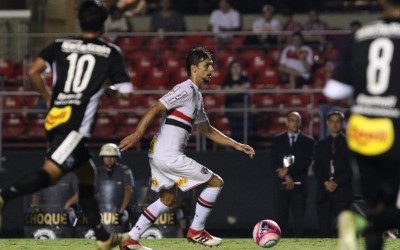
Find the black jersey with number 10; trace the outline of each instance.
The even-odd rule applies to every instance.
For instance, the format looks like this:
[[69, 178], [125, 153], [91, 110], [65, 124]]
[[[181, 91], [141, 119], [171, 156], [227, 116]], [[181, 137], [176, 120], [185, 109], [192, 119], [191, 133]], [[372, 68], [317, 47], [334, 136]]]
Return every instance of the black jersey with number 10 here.
[[47, 115], [45, 123], [45, 129], [50, 137], [53, 133], [65, 134], [72, 130], [76, 130], [86, 137], [90, 136], [93, 123], [100, 99], [108, 80], [113, 84], [129, 83], [130, 81], [123, 63], [123, 58], [118, 47], [114, 45], [97, 38], [89, 39], [76, 38], [66, 39], [59, 39], [41, 51], [39, 57], [43, 58], [52, 68], [54, 76], [52, 90], [51, 106]]

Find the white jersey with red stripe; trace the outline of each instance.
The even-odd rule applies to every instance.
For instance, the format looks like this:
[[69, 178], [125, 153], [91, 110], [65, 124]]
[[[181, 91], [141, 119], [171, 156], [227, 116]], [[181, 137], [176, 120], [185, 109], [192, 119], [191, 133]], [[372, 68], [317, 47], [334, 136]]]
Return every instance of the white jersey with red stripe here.
[[169, 92], [160, 98], [159, 101], [165, 106], [168, 111], [163, 115], [158, 133], [153, 138], [149, 151], [149, 158], [168, 160], [174, 159], [178, 156], [183, 154], [190, 136], [194, 124], [201, 123], [208, 120], [207, 116], [204, 110], [203, 98], [198, 86], [189, 79], [177, 85]]

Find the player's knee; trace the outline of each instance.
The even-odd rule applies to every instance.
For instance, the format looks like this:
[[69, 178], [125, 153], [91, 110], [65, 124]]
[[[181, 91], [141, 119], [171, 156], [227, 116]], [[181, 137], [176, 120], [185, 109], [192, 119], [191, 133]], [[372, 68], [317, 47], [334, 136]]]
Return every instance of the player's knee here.
[[175, 204], [176, 198], [177, 197], [173, 197], [170, 196], [166, 197], [161, 197], [160, 199], [162, 203], [166, 206], [171, 207]]
[[223, 179], [218, 175], [214, 174], [210, 181], [208, 182], [208, 186], [211, 187], [223, 187], [224, 183]]

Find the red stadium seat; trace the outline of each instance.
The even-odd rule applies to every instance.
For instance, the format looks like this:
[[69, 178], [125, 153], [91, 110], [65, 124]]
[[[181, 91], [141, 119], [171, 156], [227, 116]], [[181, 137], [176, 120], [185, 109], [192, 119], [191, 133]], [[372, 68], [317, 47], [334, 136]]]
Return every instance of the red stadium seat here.
[[15, 112], [22, 111], [23, 105], [24, 107], [24, 96], [10, 95], [8, 96], [4, 96], [3, 99], [3, 109], [8, 110], [15, 110]]
[[44, 127], [45, 119], [45, 114], [38, 114], [37, 116], [33, 116], [27, 120], [27, 129], [26, 133], [28, 137], [33, 138], [45, 138], [45, 131]]
[[145, 77], [144, 82], [143, 89], [166, 89], [169, 84], [169, 79], [168, 75], [164, 71], [159, 68], [153, 68], [153, 70]]
[[226, 71], [222, 70], [215, 69], [212, 73], [211, 83], [215, 85], [222, 85], [224, 81], [225, 77], [225, 72]]
[[116, 43], [121, 49], [124, 53], [124, 54], [128, 54], [131, 53], [141, 47], [142, 41], [142, 37], [140, 36], [133, 36], [131, 37], [122, 37], [117, 39]]
[[224, 134], [228, 136], [232, 135], [231, 134], [231, 130], [230, 126], [229, 121], [227, 118], [227, 117], [220, 115], [221, 116], [216, 115], [218, 116], [214, 116], [211, 122], [212, 125]]
[[12, 60], [8, 58], [0, 58], [0, 76], [6, 81], [10, 80], [13, 78], [14, 74], [14, 65]]
[[281, 50], [277, 49], [271, 49], [267, 51], [267, 56], [271, 61], [272, 63], [276, 65], [279, 64], [280, 57], [281, 53]]
[[282, 102], [282, 100], [278, 97], [273, 94], [254, 94], [250, 97], [252, 98], [252, 102], [256, 105], [257, 108], [277, 108], [281, 106]]
[[169, 85], [175, 85], [184, 81], [188, 79], [188, 75], [187, 74], [186, 69], [185, 67], [181, 67], [181, 68], [177, 70], [173, 75], [172, 73], [171, 80], [171, 84]]
[[288, 94], [284, 95], [281, 96], [285, 97], [283, 99], [283, 103], [285, 107], [295, 107], [304, 108], [309, 107], [310, 103], [310, 96], [306, 94]]
[[4, 115], [3, 113], [2, 126], [2, 133], [3, 137], [8, 138], [15, 138], [13, 139], [20, 137], [25, 134], [26, 128], [26, 121], [22, 114], [16, 113], [5, 113]]
[[264, 71], [259, 73], [255, 78], [254, 81], [255, 84], [261, 84], [266, 86], [266, 88], [270, 88], [278, 84], [279, 83], [279, 79], [277, 67], [266, 67]]
[[140, 119], [140, 116], [132, 114], [133, 113], [123, 113], [118, 116], [118, 124], [117, 122], [115, 133], [116, 137], [124, 137], [133, 132], [137, 125]]
[[156, 37], [153, 37], [146, 40], [145, 45], [146, 49], [147, 49], [154, 52], [159, 53], [159, 51], [163, 50], [166, 45], [166, 43], [164, 39]]
[[151, 72], [155, 66], [155, 64], [154, 60], [150, 57], [139, 57], [141, 58], [137, 58], [134, 63], [135, 63], [134, 65], [135, 69], [139, 71], [143, 74], [147, 74]]
[[128, 68], [127, 72], [129, 76], [131, 81], [136, 88], [140, 88], [140, 87], [143, 82], [143, 74], [140, 70], [136, 69], [137, 68], [133, 66], [133, 67]]
[[93, 137], [96, 138], [110, 138], [114, 137], [115, 131], [115, 124], [116, 116], [113, 116], [105, 114], [100, 113], [96, 119], [95, 121], [95, 125], [93, 133]]
[[271, 64], [271, 62], [267, 57], [257, 56], [247, 61], [247, 67], [246, 67], [248, 70], [250, 75], [254, 78], [255, 78], [260, 74], [261, 74], [266, 71]]
[[176, 56], [171, 56], [173, 55], [166, 57], [162, 57], [161, 60], [162, 69], [170, 75], [174, 74], [172, 73], [178, 70], [184, 66], [184, 64], [183, 60]]
[[224, 104], [225, 97], [224, 95], [212, 94], [205, 94], [203, 97], [204, 105], [205, 110], [208, 112], [211, 110], [222, 109]]

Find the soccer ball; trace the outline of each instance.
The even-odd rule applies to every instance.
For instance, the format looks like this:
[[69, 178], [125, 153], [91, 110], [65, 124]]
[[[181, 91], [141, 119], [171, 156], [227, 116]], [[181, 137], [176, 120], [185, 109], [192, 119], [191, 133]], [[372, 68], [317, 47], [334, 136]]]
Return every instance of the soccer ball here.
[[275, 246], [278, 242], [280, 238], [281, 232], [279, 225], [274, 221], [272, 220], [260, 220], [255, 226], [253, 230], [253, 238], [256, 244], [264, 248], [269, 248]]

